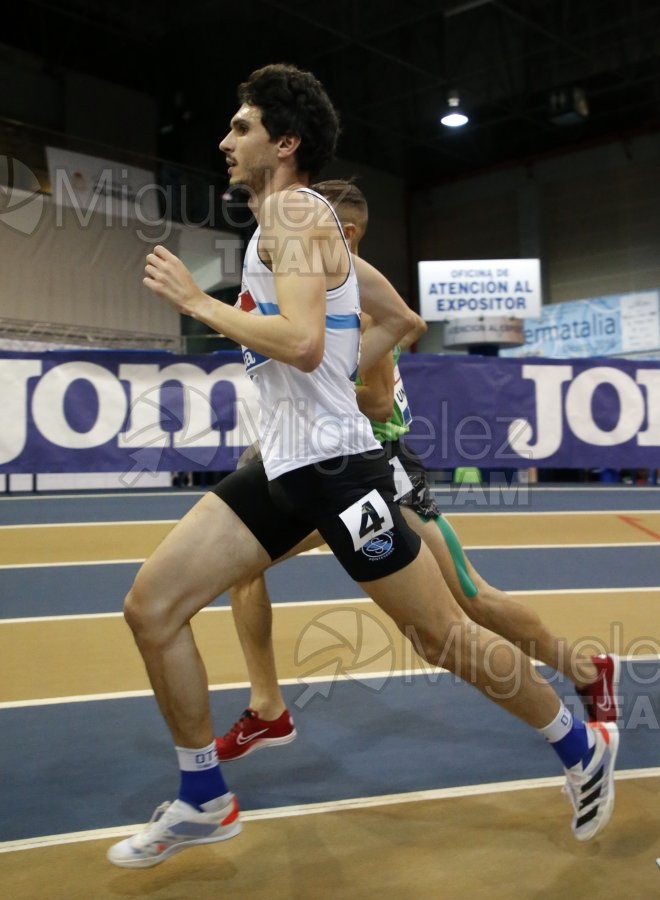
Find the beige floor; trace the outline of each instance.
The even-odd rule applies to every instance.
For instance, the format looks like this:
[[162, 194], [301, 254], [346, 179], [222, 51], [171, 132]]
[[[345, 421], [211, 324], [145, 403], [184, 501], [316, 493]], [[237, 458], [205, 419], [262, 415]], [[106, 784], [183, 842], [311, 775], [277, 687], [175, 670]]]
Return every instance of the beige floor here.
[[[137, 690], [149, 688], [143, 665], [123, 618], [118, 615], [87, 618], [71, 616], [52, 620], [0, 621], [0, 702]], [[337, 658], [361, 673], [420, 669], [426, 665], [413, 653], [409, 644], [386, 616], [371, 602], [300, 605], [274, 608], [274, 628], [280, 678], [303, 678], [313, 670], [318, 676], [335, 671]], [[557, 592], [517, 597], [535, 608], [552, 631], [570, 643], [580, 642], [586, 653], [611, 649], [625, 655], [660, 653], [660, 589], [646, 592], [583, 593]], [[247, 676], [229, 608], [203, 611], [194, 621], [194, 628], [211, 684], [243, 682]], [[359, 657], [355, 659], [355, 627], [361, 628]], [[25, 659], [38, 660], [39, 665], [25, 666]], [[339, 643], [328, 629], [340, 634]]]
[[654, 861], [660, 854], [660, 779], [638, 779], [619, 782], [615, 819], [603, 834], [590, 843], [577, 843], [570, 834], [568, 805], [556, 787], [246, 822], [242, 834], [226, 843], [190, 849], [150, 870], [122, 871], [105, 862], [105, 850], [113, 841], [91, 841], [0, 855], [0, 895], [7, 900], [114, 900], [143, 896], [156, 900], [217, 900], [224, 897], [245, 900], [452, 900], [646, 900], [660, 895], [660, 872]]
[[[642, 543], [656, 543], [660, 538], [660, 513], [646, 512], [629, 516], [612, 512], [581, 514], [551, 513], [547, 514], [491, 512], [447, 515], [466, 547], [492, 546]], [[174, 521], [142, 522], [12, 526], [0, 528], [0, 565], [8, 565], [96, 560], [142, 559], [148, 555], [174, 525]]]

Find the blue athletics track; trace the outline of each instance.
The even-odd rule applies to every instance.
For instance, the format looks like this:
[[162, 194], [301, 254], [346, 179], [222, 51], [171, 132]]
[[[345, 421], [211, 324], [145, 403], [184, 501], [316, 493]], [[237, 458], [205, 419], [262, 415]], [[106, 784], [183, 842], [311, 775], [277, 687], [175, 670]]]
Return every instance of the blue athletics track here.
[[[277, 662], [299, 738], [289, 746], [265, 750], [224, 766], [225, 777], [242, 804], [244, 829], [236, 840], [184, 851], [152, 870], [120, 870], [105, 862], [106, 847], [144, 823], [161, 801], [173, 798], [178, 778], [173, 750], [121, 611], [122, 599], [141, 561], [201, 495], [195, 491], [12, 496], [0, 498], [0, 897], [7, 900], [97, 900], [141, 896], [162, 900], [202, 900], [228, 897], [249, 900], [400, 898], [502, 898], [651, 898], [660, 892], [660, 676], [660, 487], [484, 487], [472, 485], [436, 491], [437, 500], [456, 529], [474, 565], [488, 581], [536, 609], [553, 632], [591, 653], [611, 648], [623, 657], [617, 803], [611, 825], [591, 843], [574, 841], [558, 760], [540, 736], [446, 672], [426, 667], [387, 619], [324, 551], [311, 552], [270, 571]], [[216, 731], [227, 731], [247, 704], [246, 674], [225, 595], [194, 619], [195, 633], [208, 670]], [[572, 684], [544, 670], [570, 708], [582, 710]]]

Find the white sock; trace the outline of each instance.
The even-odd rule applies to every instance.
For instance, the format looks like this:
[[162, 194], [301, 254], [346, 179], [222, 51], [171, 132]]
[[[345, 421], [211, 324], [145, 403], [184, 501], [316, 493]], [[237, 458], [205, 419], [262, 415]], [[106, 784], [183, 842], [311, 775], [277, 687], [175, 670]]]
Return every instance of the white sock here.
[[[569, 734], [573, 727], [574, 723], [574, 719], [572, 714], [564, 704], [560, 702], [560, 707], [558, 712], [554, 719], [545, 727], [538, 729], [550, 743], [555, 743], [561, 740]], [[595, 743], [595, 737], [591, 728], [586, 728], [587, 740], [589, 748], [593, 747]]]
[[179, 767], [181, 771], [192, 772], [198, 772], [213, 768], [218, 765], [217, 747], [214, 741], [205, 747], [196, 749], [190, 748], [175, 747], [177, 755]]
[[551, 743], [557, 742], [569, 734], [573, 726], [573, 717], [571, 713], [563, 703], [560, 703], [559, 711], [553, 720], [545, 727], [538, 729], [543, 736]]

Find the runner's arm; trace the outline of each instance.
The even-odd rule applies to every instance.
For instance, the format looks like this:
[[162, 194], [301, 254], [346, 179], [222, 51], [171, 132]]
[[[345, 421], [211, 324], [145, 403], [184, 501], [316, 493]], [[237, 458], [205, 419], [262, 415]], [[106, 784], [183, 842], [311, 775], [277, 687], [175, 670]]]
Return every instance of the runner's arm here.
[[[291, 219], [264, 208], [264, 219], [272, 224], [267, 228], [262, 227], [262, 237], [269, 250], [269, 257], [275, 281], [279, 315], [254, 315], [217, 301], [201, 290], [182, 261], [163, 246], [158, 246], [147, 256], [144, 283], [149, 290], [169, 303], [179, 312], [203, 322], [216, 331], [259, 353], [309, 372], [320, 364], [324, 351], [326, 278], [323, 260], [323, 241], [328, 233], [313, 220], [309, 225], [298, 227], [293, 236], [287, 223]], [[295, 237], [295, 266], [291, 262], [291, 240]], [[280, 202], [277, 195], [271, 195], [264, 205]], [[289, 197], [289, 216], [291, 212], [291, 201]]]
[[[393, 408], [394, 378], [394, 371], [391, 351], [388, 352], [369, 369], [360, 373], [361, 384], [356, 384], [356, 395], [358, 407], [371, 421], [386, 422], [392, 414]], [[365, 326], [365, 333], [373, 326], [370, 317], [365, 314], [362, 321]]]
[[425, 320], [420, 317], [416, 312], [411, 312], [415, 319], [415, 324], [403, 337], [398, 343], [402, 350], [408, 349], [412, 345], [427, 332], [428, 326]]
[[415, 316], [388, 280], [372, 266], [364, 260], [354, 256], [353, 259], [360, 289], [361, 308], [374, 319], [374, 323], [363, 336], [360, 364], [360, 374], [369, 370], [399, 342], [417, 324]]

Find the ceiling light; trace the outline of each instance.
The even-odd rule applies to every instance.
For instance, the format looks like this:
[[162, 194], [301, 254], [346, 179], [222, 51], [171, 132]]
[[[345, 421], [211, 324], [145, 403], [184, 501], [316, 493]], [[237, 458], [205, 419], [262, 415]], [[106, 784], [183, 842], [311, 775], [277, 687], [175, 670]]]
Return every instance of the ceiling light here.
[[448, 96], [448, 109], [440, 120], [442, 125], [452, 128], [462, 127], [469, 122], [468, 116], [460, 109], [460, 102], [458, 92], [452, 89]]

